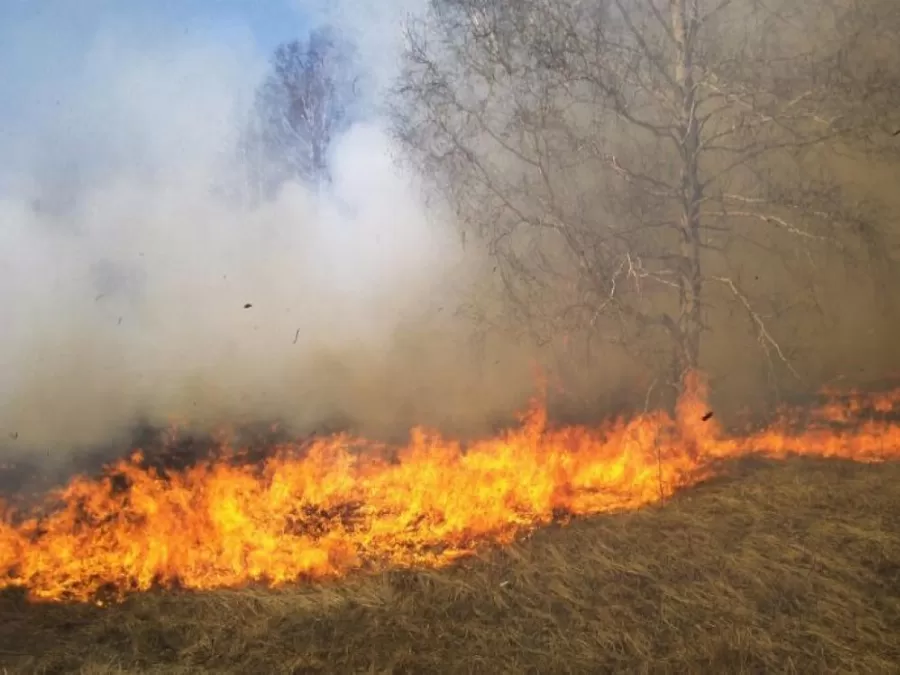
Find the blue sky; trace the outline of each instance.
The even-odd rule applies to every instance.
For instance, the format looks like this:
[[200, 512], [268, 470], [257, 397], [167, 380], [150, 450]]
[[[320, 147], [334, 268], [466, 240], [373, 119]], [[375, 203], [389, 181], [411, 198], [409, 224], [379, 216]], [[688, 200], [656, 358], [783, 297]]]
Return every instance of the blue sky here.
[[166, 0], [3, 0], [0, 4], [0, 124], [9, 128], [34, 117], [52, 96], [53, 89], [64, 89], [73, 72], [78, 72], [100, 33], [115, 27], [133, 32], [158, 43], [170, 36], [174, 38], [200, 31], [207, 37], [228, 40], [228, 36], [249, 33], [260, 51], [268, 53], [280, 42], [305, 34], [308, 24], [296, 0]]
[[358, 45], [367, 76], [377, 88], [389, 83], [395, 71], [404, 18], [424, 5], [424, 0], [81, 0], [0, 0], [0, 157], [0, 195], [17, 190], [36, 176], [60, 171], [70, 174], [74, 164], [83, 175], [94, 165], [98, 171], [112, 171], [125, 157], [132, 166], [142, 157], [179, 150], [178, 145], [189, 145], [196, 154], [216, 135], [203, 128], [218, 123], [226, 106], [236, 115], [246, 110], [273, 49], [284, 41], [305, 36], [322, 21], [338, 27]]
[[[0, 153], [6, 160], [0, 171], [0, 187], [12, 175], [22, 175], [22, 168], [32, 161], [36, 151], [65, 164], [67, 154], [85, 158], [84, 148], [92, 146], [110, 131], [97, 120], [113, 119], [101, 109], [115, 94], [111, 91], [118, 69], [128, 66], [116, 59], [131, 52], [151, 54], [151, 58], [164, 61], [170, 53], [179, 59], [192, 50], [214, 47], [220, 50], [221, 71], [233, 73], [241, 67], [265, 59], [280, 42], [305, 35], [312, 26], [299, 0], [90, 0], [0, 0]], [[227, 57], [238, 61], [225, 66]], [[100, 162], [101, 151], [93, 155]]]

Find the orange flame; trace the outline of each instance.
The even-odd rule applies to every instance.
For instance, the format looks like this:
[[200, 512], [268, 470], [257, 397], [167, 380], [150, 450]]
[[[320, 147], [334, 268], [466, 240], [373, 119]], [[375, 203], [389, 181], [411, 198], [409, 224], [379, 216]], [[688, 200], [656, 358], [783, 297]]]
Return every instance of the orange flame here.
[[[471, 553], [482, 543], [506, 543], [538, 526], [564, 517], [631, 509], [654, 502], [713, 474], [713, 460], [754, 452], [780, 457], [790, 452], [874, 461], [900, 458], [900, 425], [885, 418], [900, 411], [900, 391], [869, 396], [856, 393], [806, 413], [785, 410], [775, 425], [741, 437], [727, 436], [708, 414], [703, 378], [692, 374], [674, 416], [654, 412], [597, 427], [551, 428], [544, 407], [535, 401], [517, 428], [465, 448], [424, 429], [413, 430], [409, 444], [391, 456], [384, 447], [343, 435], [317, 440], [307, 447], [280, 445], [262, 465], [240, 466], [224, 461], [208, 461], [168, 476], [140, 466], [141, 452], [108, 468], [101, 478], [78, 477], [49, 497], [41, 512], [24, 516], [0, 510], [0, 587], [25, 587], [33, 600], [89, 600], [106, 591], [116, 597], [160, 585], [205, 589], [261, 582], [276, 586], [306, 578], [339, 577], [354, 570], [413, 565], [440, 566]], [[868, 411], [873, 417], [842, 430], [836, 424], [858, 421]], [[800, 433], [790, 431], [800, 420], [807, 429]]]

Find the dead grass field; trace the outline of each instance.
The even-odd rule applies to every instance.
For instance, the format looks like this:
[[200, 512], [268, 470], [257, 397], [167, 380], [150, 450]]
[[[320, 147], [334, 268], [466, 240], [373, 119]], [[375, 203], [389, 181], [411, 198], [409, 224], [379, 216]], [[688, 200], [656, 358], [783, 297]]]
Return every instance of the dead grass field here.
[[682, 494], [666, 504], [630, 514], [594, 518], [543, 530], [515, 547], [491, 551], [450, 569], [361, 576], [341, 583], [276, 591], [244, 590], [198, 594], [171, 592], [140, 595], [114, 608], [28, 604], [19, 593], [0, 594], [0, 673], [501, 673], [900, 673], [900, 464], [872, 465], [798, 459], [783, 462], [745, 461], [729, 465], [724, 476]]

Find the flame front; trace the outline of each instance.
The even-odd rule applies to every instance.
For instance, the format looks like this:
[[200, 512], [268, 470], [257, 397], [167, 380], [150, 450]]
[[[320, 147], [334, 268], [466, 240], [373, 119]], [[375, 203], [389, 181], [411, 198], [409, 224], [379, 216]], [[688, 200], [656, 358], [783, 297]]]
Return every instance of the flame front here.
[[[705, 418], [705, 387], [693, 376], [673, 418], [659, 411], [593, 428], [580, 427], [550, 428], [542, 405], [534, 404], [518, 428], [466, 448], [421, 429], [414, 430], [409, 444], [390, 458], [381, 447], [342, 435], [319, 440], [304, 448], [279, 446], [263, 464], [250, 466], [212, 460], [164, 477], [139, 465], [140, 453], [109, 468], [102, 478], [75, 477], [61, 492], [49, 496], [39, 514], [23, 517], [6, 510], [0, 516], [0, 587], [24, 586], [32, 598], [89, 600], [102, 591], [120, 595], [161, 585], [202, 589], [237, 586], [255, 581], [276, 585], [303, 579], [337, 577], [358, 569], [416, 565], [440, 566], [473, 552], [482, 543], [507, 543], [536, 527], [561, 517], [631, 509], [659, 500], [712, 474], [713, 460], [754, 452], [779, 457], [791, 452], [872, 461], [900, 458], [900, 426], [889, 417], [900, 410], [900, 391], [868, 397], [856, 394], [807, 413], [802, 434], [790, 431], [798, 420], [786, 411], [772, 427], [740, 437], [725, 436], [714, 420]], [[872, 418], [841, 430], [835, 425], [858, 420], [863, 411], [876, 413]]]

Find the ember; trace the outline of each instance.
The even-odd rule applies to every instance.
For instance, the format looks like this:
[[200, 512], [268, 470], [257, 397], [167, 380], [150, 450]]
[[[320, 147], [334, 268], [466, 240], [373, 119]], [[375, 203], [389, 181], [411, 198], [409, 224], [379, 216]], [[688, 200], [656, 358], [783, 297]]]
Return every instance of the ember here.
[[[465, 448], [425, 429], [414, 429], [409, 444], [388, 458], [381, 447], [340, 434], [301, 445], [282, 444], [254, 465], [224, 459], [240, 453], [220, 447], [218, 457], [164, 472], [138, 453], [107, 468], [100, 478], [78, 477], [47, 497], [41, 509], [21, 514], [7, 507], [0, 516], [0, 587], [24, 587], [33, 599], [83, 601], [161, 586], [206, 589], [258, 582], [271, 585], [341, 576], [359, 569], [399, 566], [441, 566], [472, 553], [479, 545], [507, 543], [541, 525], [575, 516], [631, 509], [658, 501], [715, 473], [715, 461], [756, 452], [777, 458], [792, 453], [875, 461], [900, 458], [900, 425], [890, 417], [900, 412], [900, 391], [873, 395], [851, 394], [809, 411], [784, 411], [776, 423], [743, 436], [728, 436], [708, 413], [705, 386], [694, 376], [673, 417], [658, 411], [598, 427], [550, 427], [543, 406], [534, 403], [517, 428]], [[794, 431], [802, 417], [802, 431]]]

